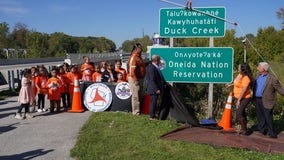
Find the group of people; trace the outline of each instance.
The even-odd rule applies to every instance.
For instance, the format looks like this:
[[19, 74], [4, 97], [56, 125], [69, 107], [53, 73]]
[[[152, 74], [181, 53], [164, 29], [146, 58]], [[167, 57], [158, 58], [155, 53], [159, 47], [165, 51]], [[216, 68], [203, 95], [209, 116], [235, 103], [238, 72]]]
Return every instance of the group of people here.
[[254, 80], [250, 66], [246, 63], [240, 64], [238, 67], [238, 75], [234, 80], [233, 84], [228, 85], [228, 87], [232, 86], [234, 87], [233, 91], [234, 97], [236, 100], [236, 119], [241, 127], [239, 134], [248, 135], [251, 133], [247, 128], [247, 119], [245, 110], [248, 106], [251, 100], [255, 103], [258, 122], [257, 126], [260, 133], [264, 135], [267, 135], [271, 138], [277, 138], [277, 133], [275, 130], [273, 123], [273, 109], [276, 102], [276, 91], [284, 97], [284, 89], [277, 77], [270, 73], [269, 72], [270, 65], [266, 62], [260, 62], [257, 67], [258, 73], [257, 77]]
[[[19, 119], [33, 117], [29, 113], [29, 105], [32, 104], [34, 111], [35, 107], [35, 95], [37, 95], [38, 112], [42, 112], [46, 111], [44, 105], [45, 95], [47, 94], [50, 101], [50, 112], [54, 112], [54, 108], [58, 113], [60, 110], [60, 104], [62, 100], [64, 111], [71, 107], [71, 102], [75, 79], [79, 80], [97, 82], [128, 82], [132, 93], [131, 101], [132, 111], [132, 115], [140, 115], [141, 111], [141, 102], [144, 95], [144, 79], [146, 79], [146, 93], [150, 95], [150, 112], [149, 117], [151, 121], [157, 119], [156, 113], [158, 97], [162, 97], [165, 87], [169, 86], [165, 80], [159, 67], [160, 61], [159, 55], [152, 55], [151, 62], [144, 62], [141, 56], [143, 50], [141, 44], [137, 43], [133, 47], [132, 51], [127, 64], [127, 70], [123, 68], [120, 60], [115, 61], [115, 69], [110, 62], [101, 62], [101, 65], [90, 62], [89, 57], [84, 57], [84, 62], [79, 69], [78, 65], [71, 65], [70, 68], [66, 62], [57, 68], [53, 68], [48, 76], [45, 66], [34, 67], [23, 70], [22, 87], [19, 94], [19, 101], [21, 104], [15, 117]], [[276, 91], [284, 96], [284, 89], [277, 78], [268, 72], [270, 65], [266, 62], [260, 62], [257, 68], [258, 72], [258, 76], [254, 79], [250, 66], [246, 63], [238, 65], [238, 74], [233, 83], [226, 87], [234, 86], [233, 93], [236, 100], [236, 118], [241, 127], [239, 134], [249, 135], [250, 133], [247, 128], [247, 119], [245, 111], [251, 101], [255, 102], [258, 122], [258, 130], [264, 135], [268, 134], [269, 138], [277, 138], [277, 134], [273, 125], [273, 108], [276, 102]], [[24, 107], [26, 113], [22, 117], [21, 112]], [[160, 105], [160, 111], [164, 107]]]
[[[153, 54], [151, 58], [151, 62], [144, 62], [141, 56], [143, 50], [141, 44], [137, 43], [133, 47], [130, 58], [128, 60], [128, 67], [129, 71], [128, 76], [128, 81], [130, 85], [132, 96], [131, 102], [132, 104], [132, 115], [140, 115], [141, 107], [140, 103], [144, 95], [143, 85], [144, 84], [144, 79], [146, 79], [146, 93], [150, 95], [150, 111], [149, 116], [150, 120], [156, 120], [157, 118], [156, 112], [158, 108], [157, 105], [158, 98], [163, 96], [164, 90], [167, 84], [159, 67], [160, 62], [161, 63], [159, 55]], [[160, 114], [164, 106], [160, 106], [159, 109]]]
[[[84, 62], [79, 68], [79, 65], [70, 65], [67, 63], [63, 63], [62, 65], [53, 67], [49, 73], [45, 66], [39, 66], [35, 67], [27, 68], [22, 71], [21, 90], [20, 89], [18, 100], [21, 104], [16, 114], [15, 118], [20, 119], [28, 118], [32, 118], [31, 112], [37, 111], [38, 112], [44, 112], [48, 110], [45, 107], [45, 101], [46, 95], [50, 102], [50, 112], [61, 112], [61, 102], [63, 105], [63, 110], [66, 111], [71, 108], [72, 97], [74, 89], [74, 84], [75, 80], [97, 82], [107, 82], [118, 83], [127, 81], [127, 74], [126, 69], [122, 68], [122, 63], [119, 59], [115, 61], [115, 69], [111, 62], [104, 62], [104, 61], [99, 64], [95, 64], [90, 61], [89, 57], [84, 57]], [[24, 116], [21, 113], [24, 107], [25, 109]], [[30, 111], [30, 104], [32, 104], [32, 108]], [[37, 104], [38, 108], [36, 111], [36, 105]]]
[[[257, 126], [260, 133], [264, 135], [267, 135], [271, 138], [277, 138], [277, 133], [273, 125], [273, 109], [276, 102], [276, 92], [284, 96], [284, 89], [277, 77], [270, 73], [269, 72], [270, 65], [266, 62], [260, 62], [257, 68], [258, 74], [256, 78], [254, 78], [250, 67], [247, 63], [240, 64], [238, 67], [238, 74], [233, 83], [226, 86], [234, 86], [233, 92], [236, 103], [236, 118], [241, 127], [239, 134], [248, 135], [251, 133], [247, 127], [246, 109], [251, 101], [255, 103], [258, 122]], [[150, 120], [157, 119], [156, 113], [158, 96], [159, 97], [163, 96], [165, 89], [168, 85], [163, 76], [159, 67], [160, 62], [161, 63], [159, 55], [152, 54], [151, 63], [144, 63], [141, 57], [142, 47], [140, 44], [136, 44], [133, 48], [131, 56], [128, 61], [129, 72], [128, 79], [130, 85], [132, 94], [132, 110], [133, 115], [140, 115], [140, 104], [143, 93], [139, 93], [143, 87], [143, 80], [146, 76], [146, 93], [150, 95]], [[165, 106], [160, 106], [160, 112]]]

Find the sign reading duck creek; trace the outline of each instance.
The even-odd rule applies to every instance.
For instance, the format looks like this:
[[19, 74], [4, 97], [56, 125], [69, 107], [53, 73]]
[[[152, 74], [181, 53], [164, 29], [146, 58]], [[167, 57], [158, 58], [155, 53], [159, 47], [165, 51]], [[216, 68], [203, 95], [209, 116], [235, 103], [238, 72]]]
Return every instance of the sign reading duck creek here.
[[178, 82], [182, 83], [186, 82], [191, 83], [228, 83], [232, 82], [233, 72], [233, 48], [217, 48], [219, 47], [211, 48], [190, 48], [152, 48], [150, 52], [150, 57], [154, 54], [158, 54], [161, 58], [161, 62], [160, 67], [165, 78], [169, 82]]
[[[199, 11], [206, 13], [204, 14], [193, 10], [185, 9], [160, 9], [160, 36], [165, 37], [223, 37], [225, 34], [225, 21], [214, 17], [219, 17], [225, 20], [225, 8], [223, 7], [211, 8], [193, 8]], [[206, 15], [207, 14], [213, 15], [212, 16]]]

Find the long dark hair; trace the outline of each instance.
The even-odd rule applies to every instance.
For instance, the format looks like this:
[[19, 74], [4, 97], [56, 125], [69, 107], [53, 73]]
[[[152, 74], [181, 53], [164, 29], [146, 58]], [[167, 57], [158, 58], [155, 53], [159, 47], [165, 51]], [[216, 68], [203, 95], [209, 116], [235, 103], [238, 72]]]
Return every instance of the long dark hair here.
[[136, 48], [143, 46], [139, 43], [137, 43], [134, 45], [133, 46], [131, 53], [136, 49], [138, 49]]
[[21, 75], [25, 77], [29, 74], [31, 74], [31, 69], [29, 68], [25, 68], [22, 72], [21, 70]]
[[248, 76], [250, 80], [250, 87], [253, 87], [254, 83], [255, 80], [254, 80], [252, 72], [250, 66], [246, 63], [242, 63], [240, 66], [241, 73], [244, 75]]

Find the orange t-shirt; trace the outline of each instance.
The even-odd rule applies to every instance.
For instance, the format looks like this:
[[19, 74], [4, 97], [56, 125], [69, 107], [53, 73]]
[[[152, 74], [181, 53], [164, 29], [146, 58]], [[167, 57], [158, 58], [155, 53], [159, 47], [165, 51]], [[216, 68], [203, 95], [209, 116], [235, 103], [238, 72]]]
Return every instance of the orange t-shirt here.
[[67, 74], [67, 78], [69, 82], [70, 82], [68, 86], [68, 90], [69, 94], [73, 94], [74, 89], [74, 85], [75, 79], [80, 80], [81, 79], [80, 74], [81, 73], [75, 72], [77, 73], [68, 72]]
[[47, 94], [46, 84], [48, 79], [49, 78], [45, 75], [38, 75], [35, 80], [35, 83], [37, 87], [38, 87], [37, 92], [43, 94]]
[[59, 74], [58, 77], [61, 81], [62, 83], [61, 90], [60, 88], [61, 93], [67, 93], [68, 91], [68, 83], [67, 74], [65, 73], [63, 74]]
[[94, 71], [94, 67], [90, 64], [89, 63], [85, 63], [81, 65], [81, 70], [80, 68], [83, 77], [87, 77], [85, 76], [90, 77], [91, 77]]
[[241, 74], [237, 74], [239, 75], [235, 78], [234, 83], [234, 96], [235, 98], [239, 98], [243, 88], [246, 87], [247, 87], [247, 88], [243, 96], [243, 98], [249, 98], [251, 97], [250, 88], [250, 82], [251, 82], [248, 76], [242, 76]]
[[94, 72], [92, 76], [92, 81], [95, 82], [101, 82], [102, 78], [102, 74], [99, 72]]
[[46, 84], [46, 86], [48, 89], [48, 99], [51, 100], [60, 100], [61, 97], [60, 96], [61, 91], [60, 87], [62, 86], [62, 83], [60, 79], [58, 78], [53, 77], [49, 78]]
[[127, 77], [127, 73], [125, 69], [123, 68], [115, 68], [115, 71], [121, 73], [123, 77], [123, 80], [126, 81]]

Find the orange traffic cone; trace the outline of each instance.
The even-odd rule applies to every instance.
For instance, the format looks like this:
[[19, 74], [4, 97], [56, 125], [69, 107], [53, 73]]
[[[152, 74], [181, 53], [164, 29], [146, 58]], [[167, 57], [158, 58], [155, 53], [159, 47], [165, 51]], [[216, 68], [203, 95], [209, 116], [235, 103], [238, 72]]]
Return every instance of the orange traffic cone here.
[[232, 114], [231, 110], [232, 100], [232, 92], [230, 92], [226, 103], [224, 111], [222, 117], [221, 121], [218, 124], [218, 126], [222, 127], [224, 131], [225, 130], [232, 130], [231, 125], [231, 120]]
[[72, 107], [69, 111], [68, 109], [68, 112], [82, 112], [85, 110], [82, 108], [82, 104], [80, 90], [79, 83], [78, 79], [75, 79], [74, 84], [74, 88], [72, 102]]

